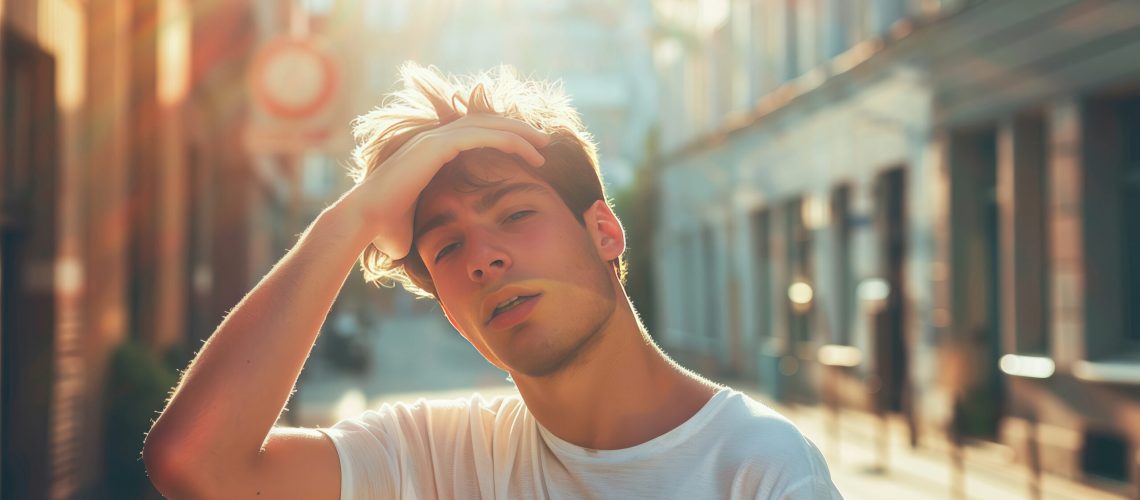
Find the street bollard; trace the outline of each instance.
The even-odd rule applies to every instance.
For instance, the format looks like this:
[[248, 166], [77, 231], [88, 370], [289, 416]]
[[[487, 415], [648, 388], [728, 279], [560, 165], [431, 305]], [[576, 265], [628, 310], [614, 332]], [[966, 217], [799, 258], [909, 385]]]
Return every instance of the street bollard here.
[[889, 416], [887, 411], [881, 409], [880, 414], [880, 425], [879, 454], [879, 469], [881, 473], [886, 474], [888, 470], [889, 458]]
[[963, 415], [962, 402], [960, 395], [954, 399], [949, 432], [951, 444], [951, 490], [953, 498], [966, 498], [966, 489], [965, 464], [963, 444], [964, 438], [961, 431]]
[[1134, 496], [1135, 500], [1140, 500], [1140, 447], [1137, 447], [1134, 457], [1133, 463], [1134, 467], [1132, 480], [1135, 487]]
[[832, 448], [832, 460], [838, 463], [841, 451], [840, 404], [837, 386], [836, 374], [837, 368], [833, 366], [825, 366], [827, 384], [828, 388], [827, 391], [830, 414], [830, 433]]
[[1042, 498], [1042, 471], [1040, 459], [1040, 454], [1038, 438], [1038, 422], [1035, 414], [1031, 414], [1028, 423], [1027, 452], [1026, 460], [1029, 471], [1029, 499], [1038, 500]]
[[833, 344], [820, 346], [816, 358], [824, 368], [824, 396], [829, 407], [830, 421], [829, 430], [833, 451], [833, 460], [838, 461], [841, 447], [840, 433], [841, 429], [841, 423], [840, 416], [842, 401], [839, 388], [841, 369], [859, 366], [862, 358], [862, 351], [853, 346]]

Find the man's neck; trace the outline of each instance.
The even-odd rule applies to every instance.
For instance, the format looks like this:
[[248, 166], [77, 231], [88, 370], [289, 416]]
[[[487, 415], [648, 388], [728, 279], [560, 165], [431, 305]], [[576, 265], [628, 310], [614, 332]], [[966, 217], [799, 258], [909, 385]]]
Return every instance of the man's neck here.
[[619, 303], [613, 318], [597, 334], [597, 344], [561, 372], [547, 377], [533, 378], [512, 374], [529, 410], [544, 427], [563, 440], [589, 449], [621, 449], [644, 443], [673, 429], [693, 416], [716, 392], [717, 386], [675, 364], [660, 351], [644, 331], [627, 299]]

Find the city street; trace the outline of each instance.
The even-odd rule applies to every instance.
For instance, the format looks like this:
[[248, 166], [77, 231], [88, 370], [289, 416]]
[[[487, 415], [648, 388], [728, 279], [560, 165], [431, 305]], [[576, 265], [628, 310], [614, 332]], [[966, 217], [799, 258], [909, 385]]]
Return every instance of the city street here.
[[[532, 280], [576, 288], [602, 256], [659, 347], [688, 366], [777, 408], [818, 444], [847, 498], [1140, 498], [1140, 199], [1140, 0], [462, 0], [382, 1], [0, 0], [0, 475], [0, 499], [158, 499], [188, 485], [218, 485], [210, 467], [247, 479], [225, 461], [256, 453], [268, 425], [326, 427], [388, 402], [514, 393], [515, 385], [451, 326], [428, 296], [440, 291], [449, 307]], [[525, 294], [495, 306], [505, 324], [529, 315]], [[565, 246], [586, 231], [598, 252]], [[559, 299], [562, 312], [589, 312], [589, 306]], [[909, 418], [905, 423], [861, 413], [873, 409]], [[836, 417], [820, 400], [854, 408]], [[418, 295], [400, 287], [405, 278], [426, 287]], [[320, 497], [292, 489], [272, 497]], [[575, 484], [606, 487], [584, 473]]]

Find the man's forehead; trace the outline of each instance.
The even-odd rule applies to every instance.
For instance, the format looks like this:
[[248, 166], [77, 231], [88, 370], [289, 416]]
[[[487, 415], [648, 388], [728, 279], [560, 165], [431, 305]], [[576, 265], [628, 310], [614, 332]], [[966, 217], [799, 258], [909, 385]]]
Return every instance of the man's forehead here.
[[519, 166], [509, 162], [467, 161], [449, 163], [434, 177], [420, 194], [417, 205], [417, 212], [426, 211], [445, 199], [459, 199], [480, 197], [490, 191], [516, 181], [532, 181], [536, 180]]
[[426, 232], [454, 219], [454, 207], [470, 207], [479, 212], [488, 210], [499, 200], [510, 194], [520, 192], [540, 192], [553, 195], [553, 191], [545, 181], [536, 177], [519, 166], [510, 162], [499, 163], [480, 162], [466, 165], [450, 164], [433, 179], [420, 195], [415, 214], [413, 237], [417, 238]]

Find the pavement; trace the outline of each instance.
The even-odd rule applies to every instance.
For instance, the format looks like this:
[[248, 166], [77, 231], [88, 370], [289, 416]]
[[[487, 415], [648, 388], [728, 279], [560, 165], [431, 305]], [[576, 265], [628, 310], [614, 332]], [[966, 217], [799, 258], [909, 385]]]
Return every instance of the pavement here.
[[[888, 418], [885, 426], [879, 417], [864, 412], [847, 410], [839, 413], [839, 426], [834, 425], [834, 414], [820, 406], [783, 406], [769, 401], [768, 397], [747, 384], [729, 384], [772, 407], [790, 419], [823, 453], [828, 462], [834, 482], [847, 499], [998, 499], [1035, 498], [1031, 492], [1029, 469], [1015, 461], [1013, 450], [995, 443], [975, 443], [962, 448], [960, 465], [956, 465], [951, 445], [937, 436], [921, 437], [918, 448], [911, 448], [905, 422], [899, 417]], [[1080, 500], [1126, 498], [1119, 494], [1049, 474], [1042, 474], [1039, 499]], [[1119, 493], [1120, 485], [1105, 485]]]
[[[935, 437], [924, 437], [917, 448], [910, 447], [904, 422], [890, 418], [884, 426], [881, 419], [859, 411], [842, 411], [837, 427], [826, 409], [816, 406], [782, 407], [745, 382], [729, 381], [725, 382], [772, 407], [792, 420], [825, 454], [835, 484], [847, 499], [1001, 499], [1032, 498], [1028, 470], [1014, 460], [1012, 451], [997, 444], [964, 446], [959, 467], [955, 467], [951, 446]], [[326, 426], [387, 402], [464, 397], [478, 391], [489, 397], [516, 392], [504, 373], [491, 365], [437, 313], [389, 318], [367, 335], [372, 368], [362, 375], [347, 375], [339, 372], [315, 355], [310, 361], [290, 408], [289, 424], [309, 427]], [[1047, 474], [1042, 477], [1040, 498], [1063, 500], [1122, 498], [1126, 491], [1115, 484], [1116, 490], [1096, 488]]]

